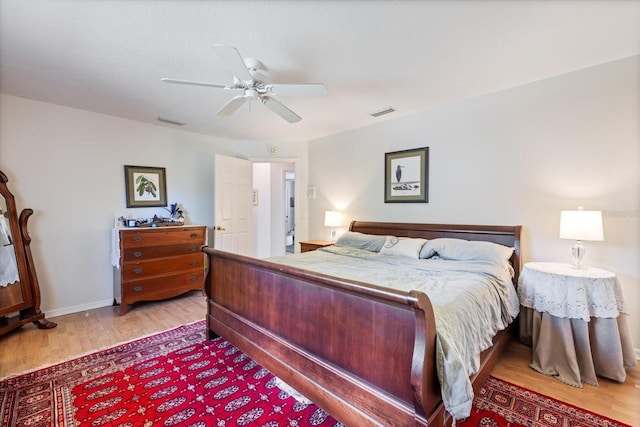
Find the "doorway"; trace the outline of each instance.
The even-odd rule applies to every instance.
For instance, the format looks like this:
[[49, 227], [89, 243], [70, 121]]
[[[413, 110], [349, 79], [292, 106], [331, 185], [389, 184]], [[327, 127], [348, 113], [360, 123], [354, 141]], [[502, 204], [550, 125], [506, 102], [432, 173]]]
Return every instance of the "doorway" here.
[[284, 200], [285, 206], [285, 249], [286, 253], [294, 253], [295, 243], [296, 239], [295, 238], [295, 170], [285, 170], [284, 174], [285, 196]]
[[296, 163], [289, 160], [283, 160], [278, 162], [254, 160], [253, 167], [253, 187], [255, 196], [253, 202], [254, 240], [256, 257], [261, 258], [284, 255], [295, 252], [296, 239], [295, 234], [295, 214], [296, 210], [295, 189], [295, 175]]

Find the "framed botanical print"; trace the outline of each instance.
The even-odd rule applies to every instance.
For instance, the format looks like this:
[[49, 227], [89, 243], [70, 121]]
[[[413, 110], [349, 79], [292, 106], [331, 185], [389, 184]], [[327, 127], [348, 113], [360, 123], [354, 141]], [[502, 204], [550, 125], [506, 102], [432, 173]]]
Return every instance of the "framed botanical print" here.
[[155, 167], [135, 166], [125, 165], [126, 206], [129, 208], [138, 207], [167, 207], [166, 185], [165, 168], [159, 167]]

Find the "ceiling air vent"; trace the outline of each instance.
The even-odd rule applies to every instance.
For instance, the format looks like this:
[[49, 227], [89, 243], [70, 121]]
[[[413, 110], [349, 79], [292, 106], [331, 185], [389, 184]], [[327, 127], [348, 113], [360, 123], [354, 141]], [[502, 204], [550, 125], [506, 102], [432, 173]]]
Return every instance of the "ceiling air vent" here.
[[170, 119], [162, 117], [158, 117], [157, 120], [161, 122], [174, 125], [181, 126], [185, 125], [186, 123], [175, 120]]
[[390, 106], [378, 111], [370, 113], [370, 116], [375, 117], [377, 117], [391, 113], [397, 111], [392, 107]]

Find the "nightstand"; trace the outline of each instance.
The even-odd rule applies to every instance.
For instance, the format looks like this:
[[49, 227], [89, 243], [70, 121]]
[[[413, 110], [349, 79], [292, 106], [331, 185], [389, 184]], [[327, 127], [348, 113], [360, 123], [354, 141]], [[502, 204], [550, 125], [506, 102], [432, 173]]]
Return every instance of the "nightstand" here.
[[532, 262], [525, 265], [519, 278], [518, 293], [521, 305], [520, 322], [520, 340], [532, 346], [533, 360], [530, 366], [538, 372], [555, 377], [562, 382], [581, 388], [583, 383], [598, 385], [596, 375], [624, 383], [626, 376], [625, 366], [635, 366], [636, 360], [628, 324], [628, 310], [624, 302], [620, 284], [615, 274], [606, 270], [594, 268], [575, 269], [569, 264], [542, 262]]
[[310, 240], [312, 241], [308, 241], [300, 242], [301, 250], [302, 253], [306, 252], [313, 251], [320, 248], [332, 245], [334, 242], [323, 240]]

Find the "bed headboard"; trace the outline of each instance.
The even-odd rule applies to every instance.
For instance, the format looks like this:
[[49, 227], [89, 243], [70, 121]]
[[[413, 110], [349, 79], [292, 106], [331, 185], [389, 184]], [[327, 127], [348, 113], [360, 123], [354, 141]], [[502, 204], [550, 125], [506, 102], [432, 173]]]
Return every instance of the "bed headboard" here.
[[476, 240], [492, 242], [515, 248], [511, 261], [515, 271], [514, 284], [517, 284], [522, 263], [520, 242], [521, 226], [471, 225], [445, 224], [426, 224], [404, 223], [352, 221], [349, 228], [350, 231], [377, 235], [391, 235], [399, 237], [405, 237], [430, 239], [441, 238], [455, 238], [469, 240]]

